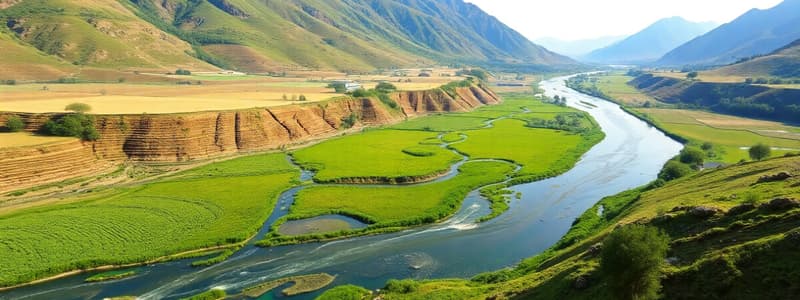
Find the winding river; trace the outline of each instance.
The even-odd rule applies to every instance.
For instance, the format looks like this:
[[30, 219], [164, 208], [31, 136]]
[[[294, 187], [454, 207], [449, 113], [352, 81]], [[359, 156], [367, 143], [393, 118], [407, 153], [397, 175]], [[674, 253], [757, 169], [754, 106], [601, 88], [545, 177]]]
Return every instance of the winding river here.
[[[247, 246], [223, 263], [202, 269], [191, 268], [187, 261], [174, 261], [139, 268], [139, 274], [131, 278], [111, 282], [83, 283], [86, 275], [74, 276], [0, 293], [0, 299], [95, 299], [124, 295], [138, 295], [142, 299], [171, 299], [189, 296], [213, 288], [224, 288], [230, 293], [237, 293], [246, 287], [268, 280], [291, 275], [324, 272], [338, 276], [333, 285], [352, 283], [373, 289], [382, 287], [386, 280], [393, 278], [430, 278], [469, 277], [479, 273], [511, 266], [550, 247], [569, 229], [573, 220], [603, 197], [642, 185], [654, 179], [664, 163], [683, 147], [654, 128], [624, 112], [615, 104], [577, 92], [566, 87], [562, 77], [542, 82], [541, 86], [549, 96], [567, 96], [569, 106], [589, 112], [598, 121], [607, 137], [584, 155], [573, 169], [557, 177], [510, 188], [522, 194], [521, 200], [512, 200], [509, 211], [488, 222], [477, 224], [473, 221], [489, 212], [488, 203], [474, 191], [468, 195], [457, 214], [444, 222], [391, 234], [354, 238], [330, 242], [276, 247], [265, 249]], [[291, 299], [314, 299], [320, 292], [296, 296]], [[279, 292], [266, 294], [261, 299], [283, 299]], [[273, 214], [266, 224], [270, 224], [281, 214]], [[592, 103], [594, 107], [581, 102]]]

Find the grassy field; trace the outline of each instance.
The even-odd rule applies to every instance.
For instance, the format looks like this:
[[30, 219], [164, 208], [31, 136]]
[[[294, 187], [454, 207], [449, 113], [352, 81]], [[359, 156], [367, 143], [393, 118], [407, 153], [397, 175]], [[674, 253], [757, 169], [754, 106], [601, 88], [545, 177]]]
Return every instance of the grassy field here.
[[[420, 131], [378, 130], [327, 141], [292, 153], [296, 161], [305, 168], [318, 170], [314, 180], [322, 182], [363, 178], [364, 179], [376, 179], [381, 182], [401, 180], [405, 178], [424, 177], [447, 171], [450, 165], [461, 159], [459, 156], [444, 148], [434, 145], [420, 145], [424, 140], [437, 137], [436, 133]], [[430, 154], [425, 156], [408, 154], [424, 151]]]
[[585, 76], [576, 78], [581, 80], [574, 80], [570, 81], [578, 83], [574, 88], [584, 91], [590, 94], [611, 100], [622, 105], [635, 106], [642, 106], [649, 102], [651, 105], [659, 103], [657, 100], [639, 91], [627, 83], [635, 78], [619, 72], [611, 72]]
[[[758, 183], [759, 177], [785, 172], [796, 174], [800, 169], [800, 157], [791, 157], [737, 165], [717, 170], [701, 172], [654, 189], [641, 188], [625, 192], [602, 200], [576, 220], [571, 229], [553, 248], [512, 268], [479, 275], [472, 279], [435, 280], [405, 283], [415, 287], [410, 291], [392, 291], [386, 288], [381, 295], [383, 299], [551, 299], [559, 298], [578, 299], [616, 299], [607, 287], [607, 279], [599, 269], [600, 256], [590, 254], [590, 247], [600, 242], [620, 224], [638, 223], [661, 228], [671, 237], [670, 250], [667, 256], [677, 261], [672, 264], [664, 264], [661, 269], [662, 297], [668, 299], [689, 299], [702, 298], [725, 299], [749, 299], [760, 298], [791, 299], [800, 288], [800, 274], [795, 271], [800, 261], [800, 254], [797, 250], [797, 240], [790, 237], [797, 234], [797, 222], [800, 218], [800, 208], [776, 209], [758, 207], [777, 197], [800, 197], [800, 183], [796, 177], [781, 181]], [[684, 208], [698, 205], [715, 208], [723, 211], [708, 218], [694, 217]], [[751, 209], [738, 213], [724, 213], [737, 205], [753, 204]], [[588, 279], [587, 287], [579, 289], [573, 286], [579, 276]], [[597, 213], [599, 206], [604, 208], [602, 215]]]
[[547, 129], [530, 128], [526, 127], [524, 122], [517, 120], [501, 120], [494, 123], [492, 128], [467, 132], [467, 140], [454, 146], [458, 151], [468, 154], [471, 159], [505, 159], [513, 161], [523, 166], [520, 175], [541, 174], [553, 169], [556, 163], [568, 152], [576, 147], [581, 142], [581, 136], [564, 132]]
[[312, 216], [344, 212], [350, 215], [355, 215], [370, 222], [374, 226], [384, 227], [413, 225], [433, 222], [449, 215], [456, 210], [467, 193], [481, 186], [501, 181], [515, 168], [512, 164], [501, 162], [475, 162], [462, 165], [459, 175], [450, 180], [435, 183], [403, 187], [371, 187], [325, 186], [307, 188], [298, 193], [297, 200], [290, 210], [290, 217]]
[[637, 109], [668, 131], [688, 139], [690, 143], [699, 146], [703, 143], [708, 142], [713, 143], [719, 156], [711, 159], [727, 163], [734, 163], [744, 159], [749, 159], [747, 149], [742, 149], [758, 143], [764, 143], [773, 147], [790, 149], [792, 150], [773, 150], [773, 156], [781, 156], [788, 152], [800, 152], [800, 128], [786, 125], [780, 123], [756, 120], [730, 116], [698, 111], [671, 109]]
[[75, 141], [79, 140], [77, 138], [67, 137], [59, 137], [35, 135], [30, 133], [24, 132], [10, 133], [4, 132], [0, 134], [0, 148], [8, 148], [15, 147], [32, 146], [64, 142]]
[[230, 244], [246, 240], [256, 232], [273, 208], [279, 193], [297, 182], [298, 175], [282, 154], [267, 154], [223, 162], [181, 174], [178, 178], [135, 187], [115, 189], [110, 195], [72, 203], [15, 211], [0, 215], [0, 236], [4, 236], [0, 248], [0, 287], [28, 281], [67, 271], [101, 266], [140, 262], [194, 249]]

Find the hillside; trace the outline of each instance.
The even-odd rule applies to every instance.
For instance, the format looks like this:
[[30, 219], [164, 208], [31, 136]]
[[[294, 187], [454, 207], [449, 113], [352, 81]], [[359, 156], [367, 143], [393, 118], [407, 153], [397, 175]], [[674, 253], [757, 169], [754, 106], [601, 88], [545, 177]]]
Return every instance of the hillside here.
[[76, 73], [86, 69], [160, 71], [173, 71], [179, 67], [200, 71], [226, 68], [250, 72], [273, 72], [301, 69], [319, 69], [345, 71], [367, 71], [379, 68], [402, 67], [439, 63], [500, 64], [516, 63], [538, 67], [574, 64], [572, 60], [549, 51], [533, 43], [474, 5], [458, 0], [437, 1], [403, 0], [320, 1], [316, 0], [281, 1], [211, 0], [96, 0], [86, 1], [64, 0], [26, 0], [22, 1], [3, 1], [0, 16], [7, 20], [7, 26], [0, 30], [0, 47], [16, 52], [21, 59], [0, 62], [11, 72], [0, 77], [14, 77], [17, 73], [11, 64], [34, 65], [43, 70], [39, 77], [51, 79], [56, 76]]
[[[739, 164], [720, 169], [701, 172], [669, 183], [662, 187], [637, 189], [604, 199], [577, 219], [569, 233], [549, 251], [523, 262], [515, 268], [479, 275], [471, 280], [436, 280], [421, 282], [402, 281], [408, 288], [389, 291], [383, 299], [557, 299], [615, 299], [608, 287], [608, 277], [600, 271], [600, 251], [606, 236], [620, 226], [635, 223], [658, 228], [669, 234], [668, 262], [660, 268], [663, 299], [793, 299], [800, 291], [800, 273], [795, 271], [800, 260], [800, 233], [797, 226], [800, 215], [800, 203], [796, 199], [800, 194], [800, 177], [792, 175], [800, 173], [800, 157], [787, 157], [758, 162]], [[789, 174], [789, 178], [774, 176], [783, 172]]]
[[692, 39], [705, 33], [714, 28], [716, 24], [707, 22], [703, 23], [690, 22], [680, 17], [673, 17], [660, 20], [640, 31], [620, 41], [606, 47], [598, 49], [586, 55], [583, 59], [592, 62], [618, 64], [634, 64], [654, 61], [676, 47]]
[[790, 43], [800, 37], [800, 0], [786, 0], [777, 6], [765, 10], [753, 9], [729, 23], [725, 24], [706, 34], [678, 47], [665, 55], [656, 63], [659, 65], [675, 66], [694, 65], [719, 65], [732, 63], [743, 58], [769, 53]]
[[763, 77], [772, 77], [795, 78], [800, 77], [800, 38], [792, 43], [768, 55], [757, 57], [738, 63], [705, 72], [712, 75], [723, 76], [734, 76], [754, 78]]

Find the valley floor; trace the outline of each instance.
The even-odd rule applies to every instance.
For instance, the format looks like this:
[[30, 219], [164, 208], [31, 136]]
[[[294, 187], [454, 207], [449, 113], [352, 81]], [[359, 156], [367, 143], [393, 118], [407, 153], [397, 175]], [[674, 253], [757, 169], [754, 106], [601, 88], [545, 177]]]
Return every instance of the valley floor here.
[[[420, 176], [442, 179], [435, 182], [403, 186], [336, 185], [314, 184], [303, 190], [283, 221], [335, 213], [353, 216], [368, 223], [367, 228], [319, 235], [291, 236], [281, 235], [273, 228], [261, 245], [281, 244], [398, 230], [409, 226], [435, 222], [453, 214], [467, 193], [479, 187], [504, 182], [513, 177], [517, 183], [550, 177], [570, 169], [580, 156], [603, 137], [596, 124], [584, 113], [542, 102], [527, 95], [506, 95], [503, 104], [483, 107], [472, 112], [424, 117], [389, 128], [371, 130], [335, 139], [295, 151], [291, 154], [300, 166], [318, 171], [313, 180], [320, 182], [334, 181], [346, 178], [392, 178]], [[248, 156], [186, 170], [143, 184], [98, 187], [72, 195], [60, 195], [60, 201], [35, 207], [4, 210], [0, 215], [0, 235], [7, 237], [0, 246], [0, 285], [7, 286], [27, 282], [70, 271], [164, 259], [173, 254], [201, 248], [231, 248], [207, 263], [221, 261], [254, 236], [274, 208], [279, 209], [278, 196], [289, 188], [303, 184], [298, 167], [292, 164], [285, 152]], [[507, 185], [496, 185], [481, 191], [493, 202], [494, 216], [503, 212], [509, 197], [502, 189]], [[447, 175], [450, 166], [462, 159], [467, 160], [452, 177]]]

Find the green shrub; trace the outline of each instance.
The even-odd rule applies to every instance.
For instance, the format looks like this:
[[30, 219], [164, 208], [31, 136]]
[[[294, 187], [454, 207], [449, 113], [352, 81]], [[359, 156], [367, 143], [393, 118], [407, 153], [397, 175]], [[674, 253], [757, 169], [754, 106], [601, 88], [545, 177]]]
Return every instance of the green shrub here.
[[190, 297], [185, 298], [181, 298], [181, 300], [211, 300], [224, 299], [227, 295], [225, 291], [217, 289], [213, 289], [197, 295]]
[[395, 91], [397, 90], [397, 87], [394, 85], [388, 82], [381, 82], [376, 85], [375, 90], [385, 93]]
[[693, 171], [691, 167], [678, 161], [672, 160], [667, 162], [665, 166], [659, 174], [658, 178], [662, 179], [665, 181], [669, 181], [677, 179], [688, 175], [692, 173]]
[[12, 80], [4, 80], [0, 81], [0, 84], [10, 85], [14, 85], [16, 84], [16, 80], [10, 79]]
[[179, 69], [175, 71], [175, 74], [178, 75], [191, 75], [191, 72], [187, 70], [181, 69]]
[[346, 117], [341, 120], [342, 121], [341, 126], [346, 129], [352, 128], [356, 123], [358, 119], [357, 115], [355, 113], [351, 113], [350, 115]]
[[76, 114], [70, 114], [62, 117], [49, 120], [45, 123], [41, 130], [44, 134], [56, 136], [68, 136], [77, 137], [86, 140], [96, 140], [100, 137], [94, 125], [94, 117], [80, 113]]
[[23, 120], [18, 116], [14, 115], [14, 116], [9, 117], [6, 122], [6, 128], [11, 132], [18, 132], [24, 129], [25, 125]]
[[668, 250], [670, 240], [668, 236], [657, 228], [640, 225], [629, 225], [613, 231], [603, 242], [601, 257], [601, 271], [608, 279], [608, 286], [611, 294], [615, 295], [615, 299], [657, 299], [660, 286], [660, 270]]
[[749, 148], [749, 155], [751, 159], [758, 161], [765, 159], [771, 156], [771, 147], [762, 143], [760, 143]]
[[414, 292], [418, 290], [420, 284], [416, 281], [411, 279], [398, 280], [392, 279], [386, 282], [387, 283], [384, 289], [391, 293], [395, 293], [406, 294]]
[[682, 163], [687, 164], [691, 166], [702, 166], [704, 162], [705, 152], [700, 149], [692, 147], [685, 147], [680, 153], [679, 158]]
[[87, 104], [81, 103], [72, 103], [68, 105], [65, 108], [66, 111], [72, 111], [78, 113], [85, 113], [91, 111], [91, 107]]
[[333, 88], [335, 91], [335, 93], [343, 93], [347, 92], [346, 85], [343, 83], [332, 83], [328, 85], [327, 88]]

